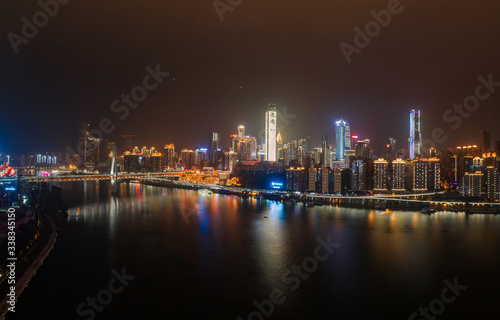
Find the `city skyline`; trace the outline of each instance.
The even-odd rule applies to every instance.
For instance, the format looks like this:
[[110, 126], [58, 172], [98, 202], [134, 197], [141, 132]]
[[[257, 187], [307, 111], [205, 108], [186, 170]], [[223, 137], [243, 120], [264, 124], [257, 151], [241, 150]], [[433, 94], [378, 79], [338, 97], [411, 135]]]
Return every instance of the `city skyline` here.
[[495, 40], [500, 29], [500, 1], [445, 1], [381, 0], [364, 1], [232, 0], [183, 1], [145, 0], [40, 0], [32, 1], [4, 1], [0, 15], [0, 252], [0, 319], [147, 319], [160, 317], [178, 319], [373, 319], [498, 319], [496, 284], [500, 278], [500, 240], [500, 129], [498, 125], [500, 100], [500, 42]]
[[[391, 143], [398, 143], [392, 147], [397, 147], [397, 150], [406, 149], [410, 159], [426, 154], [431, 147], [441, 151], [451, 148], [466, 146], [481, 146], [482, 150], [484, 144], [489, 143], [490, 150], [496, 151], [497, 145], [500, 140], [493, 140], [491, 130], [484, 128], [475, 134], [475, 138], [471, 138], [465, 142], [462, 141], [455, 146], [449, 145], [445, 147], [440, 144], [440, 140], [435, 140], [430, 137], [422, 139], [420, 125], [421, 121], [420, 117], [421, 111], [413, 109], [410, 112], [410, 120], [408, 123], [408, 132], [407, 139], [395, 139], [392, 137], [388, 137], [383, 141], [377, 141], [357, 134], [360, 130], [351, 130], [349, 122], [342, 117], [335, 121], [329, 133], [322, 133], [320, 143], [311, 142], [309, 133], [296, 137], [285, 137], [282, 143], [287, 142], [298, 141], [304, 136], [308, 136], [310, 145], [315, 148], [320, 148], [324, 147], [324, 143], [328, 142], [334, 152], [331, 155], [339, 159], [340, 154], [344, 151], [337, 151], [340, 146], [344, 150], [354, 150], [354, 146], [357, 141], [369, 140], [371, 149], [382, 155], [388, 141]], [[127, 147], [123, 148], [124, 143], [133, 143], [132, 147], [141, 148], [150, 147], [155, 148], [161, 152], [165, 144], [175, 144], [179, 150], [187, 149], [192, 150], [200, 148], [207, 148], [209, 158], [212, 157], [210, 149], [210, 140], [206, 140], [199, 144], [180, 145], [178, 142], [171, 139], [165, 142], [156, 142], [152, 144], [147, 144], [143, 143], [133, 135], [123, 135], [116, 141], [112, 141], [101, 131], [99, 127], [95, 127], [87, 122], [81, 122], [78, 131], [80, 138], [75, 143], [67, 145], [64, 149], [56, 150], [47, 150], [42, 147], [37, 150], [30, 150], [22, 149], [16, 153], [7, 151], [0, 151], [0, 154], [11, 155], [46, 153], [54, 154], [60, 152], [72, 154], [77, 153], [83, 153], [78, 151], [82, 146], [78, 146], [78, 141], [81, 141], [82, 131], [82, 126], [85, 125], [96, 137], [101, 136], [106, 141], [117, 143], [117, 149], [120, 154], [127, 150]], [[247, 132], [246, 126], [239, 124], [231, 133], [226, 136], [221, 135], [220, 132], [212, 132], [210, 139], [216, 139], [216, 145], [218, 149], [225, 150], [231, 148], [233, 136], [239, 137]], [[279, 138], [282, 139], [283, 132], [286, 132], [286, 128], [292, 126], [292, 123], [283, 127], [283, 120], [278, 119], [276, 126], [278, 127], [273, 140], [276, 157], [275, 159], [279, 158], [279, 151], [276, 145], [276, 138], [279, 133]], [[267, 116], [269, 109], [277, 110], [275, 117], [282, 115], [278, 107], [285, 111], [285, 117], [290, 117], [290, 113], [287, 113], [286, 105], [284, 108], [273, 103], [268, 103], [267, 107], [262, 109], [266, 112], [266, 120], [263, 127], [266, 128], [268, 123]], [[256, 143], [265, 148], [267, 139], [265, 135], [259, 139], [256, 133], [251, 132], [249, 136], [256, 139]], [[345, 142], [339, 144], [338, 140], [339, 134], [345, 136]], [[412, 144], [412, 133], [419, 135], [419, 139]], [[419, 152], [415, 152], [415, 156], [412, 156], [412, 145], [415, 150], [418, 144]], [[346, 128], [343, 132], [339, 131], [339, 124]], [[334, 137], [326, 141], [324, 139], [330, 135]], [[291, 119], [295, 118], [296, 114], [292, 114]], [[399, 136], [403, 134], [399, 133], [392, 136]], [[285, 118], [284, 123], [290, 123]], [[318, 138], [313, 135], [313, 141]], [[126, 137], [131, 137], [127, 140], [122, 140]], [[257, 145], [257, 152], [260, 150]], [[87, 131], [87, 135], [91, 134]]]
[[[72, 143], [79, 134], [73, 129], [85, 121], [96, 125], [103, 118], [110, 118], [117, 129], [108, 138], [116, 142], [121, 134], [133, 134], [146, 145], [162, 144], [172, 140], [183, 146], [206, 144], [206, 132], [217, 131], [224, 137], [233, 132], [233, 124], [244, 124], [248, 132], [258, 132], [263, 129], [259, 109], [271, 101], [285, 107], [301, 120], [281, 131], [283, 137], [311, 136], [315, 145], [320, 143], [322, 132], [331, 134], [332, 123], [342, 116], [358, 128], [360, 137], [370, 136], [373, 141], [384, 141], [389, 136], [401, 141], [406, 138], [406, 123], [386, 124], [406, 116], [408, 109], [417, 108], [425, 115], [432, 115], [422, 126], [423, 139], [430, 136], [435, 128], [442, 128], [448, 137], [442, 146], [476, 143], [476, 132], [486, 129], [491, 132], [493, 141], [500, 140], [494, 117], [500, 98], [498, 92], [493, 92], [473, 111], [455, 112], [454, 106], [474, 94], [480, 78], [500, 82], [499, 45], [493, 41], [499, 23], [494, 13], [498, 11], [498, 3], [456, 3], [451, 9], [447, 4], [415, 2], [403, 4], [404, 9], [358, 54], [353, 54], [348, 64], [338, 44], [344, 42], [352, 45], [356, 27], [362, 28], [373, 18], [370, 12], [384, 9], [388, 2], [311, 4], [305, 8], [297, 2], [246, 3], [220, 21], [212, 5], [199, 3], [195, 7], [182, 3], [167, 8], [164, 3], [153, 3], [146, 7], [120, 3], [124, 16], [114, 14], [114, 4], [104, 6], [96, 2], [72, 3], [61, 7], [57, 15], [15, 53], [7, 36], [3, 37], [4, 50], [0, 65], [4, 77], [0, 81], [0, 106], [6, 115], [0, 123], [1, 151], [18, 152], [20, 148], [59, 150]], [[112, 109], [113, 102], [122, 96], [141, 93], [132, 91], [157, 65], [162, 73], [170, 74], [153, 90], [147, 91], [147, 97], [122, 120], [125, 111], [116, 113]], [[23, 15], [29, 20], [40, 8], [37, 3], [23, 4], [13, 2], [3, 14], [2, 34], [22, 34]], [[293, 19], [273, 19], [285, 7]], [[116, 19], [114, 28], [104, 23], [110, 15]], [[92, 20], [82, 20], [82, 12], [96, 15]], [[194, 16], [173, 15], [172, 12], [191, 12]], [[255, 16], [262, 17], [262, 24], [250, 23]], [[18, 121], [23, 121], [23, 130], [15, 129]], [[345, 20], [330, 19], [331, 15], [343, 16]], [[420, 25], [422, 14], [430, 23]], [[150, 17], [145, 24], [140, 16]], [[89, 53], [87, 48], [100, 48]], [[470, 23], [480, 18], [481, 23]], [[192, 27], [179, 29], [179, 25]], [[483, 97], [487, 91], [479, 90]], [[179, 30], [174, 37], [172, 30]]]

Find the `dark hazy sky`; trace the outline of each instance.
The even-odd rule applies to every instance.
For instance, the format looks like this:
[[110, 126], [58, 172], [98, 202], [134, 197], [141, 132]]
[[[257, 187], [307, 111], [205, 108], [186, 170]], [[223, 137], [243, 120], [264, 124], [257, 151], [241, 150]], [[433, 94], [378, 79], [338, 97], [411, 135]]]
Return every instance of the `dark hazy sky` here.
[[[95, 125], [104, 117], [111, 118], [117, 129], [108, 138], [118, 141], [121, 134], [136, 134], [136, 144], [160, 147], [173, 142], [178, 147], [194, 147], [205, 144], [210, 131], [217, 131], [225, 135], [235, 132], [239, 124], [246, 125], [248, 134], [257, 136], [264, 125], [264, 112], [268, 101], [287, 106], [287, 112], [296, 115], [284, 128], [282, 134], [285, 141], [296, 139], [307, 133], [318, 144], [324, 131], [333, 139], [333, 122], [342, 116], [350, 123], [352, 132], [381, 146], [389, 137], [396, 137], [403, 146], [408, 136], [409, 111], [413, 108], [422, 109], [422, 132], [426, 139], [434, 128], [441, 126], [449, 137], [442, 147], [479, 143], [479, 130], [486, 129], [492, 131], [492, 140], [500, 140], [499, 120], [500, 86], [456, 131], [442, 119], [445, 111], [474, 93], [480, 75], [500, 81], [500, 44], [498, 40], [500, 1], [435, 1], [425, 0], [401, 1], [402, 12], [393, 16], [391, 21], [348, 65], [338, 45], [344, 41], [352, 45], [356, 26], [363, 28], [373, 18], [369, 11], [386, 9], [388, 1], [321, 0], [311, 1], [293, 1], [245, 0], [231, 12], [226, 12], [221, 22], [211, 0], [137, 0], [121, 1], [73, 0], [59, 8], [59, 12], [15, 53], [7, 36], [11, 31], [22, 36], [23, 15], [31, 21], [40, 8], [36, 1], [2, 0], [0, 15], [0, 106], [2, 113], [0, 124], [0, 151], [49, 151], [64, 150], [66, 145], [76, 147], [79, 122], [87, 121]], [[145, 67], [158, 65], [171, 75], [122, 121], [110, 108], [112, 101], [139, 84], [146, 74]]]

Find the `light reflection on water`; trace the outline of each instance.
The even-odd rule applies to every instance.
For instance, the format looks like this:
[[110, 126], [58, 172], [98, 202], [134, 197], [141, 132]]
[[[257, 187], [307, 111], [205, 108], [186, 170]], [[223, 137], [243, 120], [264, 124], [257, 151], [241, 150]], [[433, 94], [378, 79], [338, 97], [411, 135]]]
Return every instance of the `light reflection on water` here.
[[[286, 292], [287, 301], [276, 309], [275, 318], [299, 319], [312, 318], [327, 313], [350, 319], [378, 318], [406, 318], [419, 307], [438, 297], [445, 278], [452, 279], [457, 276], [469, 285], [471, 294], [460, 296], [462, 303], [449, 308], [446, 315], [458, 317], [475, 314], [467, 305], [487, 306], [496, 292], [491, 283], [499, 282], [500, 217], [444, 212], [428, 215], [413, 212], [368, 210], [327, 206], [307, 207], [299, 203], [285, 203], [212, 194], [204, 195], [195, 191], [170, 189], [123, 183], [118, 186], [118, 196], [112, 196], [109, 183], [103, 182], [63, 183], [64, 194], [69, 206], [69, 221], [74, 231], [65, 238], [61, 237], [44, 270], [20, 303], [27, 306], [23, 310], [35, 309], [45, 302], [64, 299], [59, 311], [74, 316], [74, 308], [82, 299], [100, 290], [111, 269], [125, 267], [138, 277], [122, 296], [116, 298], [106, 311], [125, 318], [170, 314], [182, 318], [208, 316], [220, 319], [244, 317], [255, 309], [251, 301], [268, 299], [272, 290], [278, 288]], [[281, 280], [294, 264], [301, 264], [306, 257], [312, 256], [318, 237], [324, 239], [328, 236], [342, 246], [294, 291]], [[65, 298], [50, 290], [43, 298], [35, 297], [37, 287], [59, 287]], [[88, 272], [81, 274], [82, 268], [65, 265], [61, 261], [76, 261]], [[67, 277], [74, 279], [72, 283], [65, 281]]]

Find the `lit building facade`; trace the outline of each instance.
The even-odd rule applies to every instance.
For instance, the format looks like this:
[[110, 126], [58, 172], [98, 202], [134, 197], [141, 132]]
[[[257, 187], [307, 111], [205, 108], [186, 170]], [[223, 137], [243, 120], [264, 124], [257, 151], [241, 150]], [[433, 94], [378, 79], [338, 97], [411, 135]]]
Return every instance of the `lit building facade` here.
[[183, 165], [186, 169], [191, 169], [191, 168], [195, 163], [195, 153], [193, 150], [183, 149], [181, 152], [180, 159]]
[[163, 155], [159, 152], [153, 152], [149, 157], [150, 159], [149, 164], [149, 168], [147, 168], [147, 171], [150, 172], [162, 172], [163, 170]]
[[479, 172], [475, 173], [467, 173], [462, 177], [460, 185], [460, 192], [461, 196], [466, 197], [480, 197], [483, 195], [484, 175]]
[[362, 160], [359, 159], [357, 160], [352, 161], [351, 166], [351, 190], [354, 191], [365, 191], [366, 189], [367, 164]]
[[496, 168], [492, 166], [488, 166], [486, 169], [486, 188], [487, 198], [493, 200], [500, 200], [500, 174]]
[[347, 122], [346, 123], [342, 117], [340, 120], [336, 122], [335, 133], [336, 131], [336, 142], [335, 146], [336, 152], [336, 160], [344, 160], [345, 150], [347, 149], [351, 149], [351, 144], [350, 127]]
[[427, 174], [428, 174], [426, 162], [425, 162], [421, 160], [415, 160], [417, 161], [413, 161], [413, 191], [426, 191], [428, 187], [427, 186]]
[[211, 132], [209, 137], [208, 154], [208, 159], [214, 167], [216, 167], [218, 163], [218, 162], [215, 156], [218, 149], [219, 151], [220, 147], [220, 138], [219, 133], [213, 132]]
[[315, 192], [316, 190], [316, 186], [320, 181], [320, 176], [317, 168], [313, 167], [310, 167], [308, 170], [308, 186], [307, 190], [311, 192]]
[[342, 169], [338, 167], [337, 166], [334, 170], [333, 168], [334, 180], [334, 193], [339, 194], [342, 192]]
[[132, 153], [128, 151], [126, 151], [123, 156], [124, 164], [124, 171], [126, 172], [135, 173], [140, 172], [140, 164], [139, 155], [135, 153]]
[[276, 133], [277, 123], [277, 108], [275, 104], [269, 104], [266, 112], [265, 129], [265, 143], [266, 161], [272, 161], [272, 162], [276, 161], [277, 150], [276, 145], [277, 131]]
[[245, 127], [242, 125], [241, 124], [238, 128], [238, 137], [241, 138], [245, 138]]
[[163, 163], [165, 169], [168, 170], [174, 168], [175, 162], [175, 148], [174, 144], [167, 144], [166, 146], [165, 144], [163, 158], [164, 158]]
[[195, 163], [196, 165], [200, 165], [204, 164], [207, 159], [208, 155], [207, 153], [208, 149], [206, 148], [199, 148], [195, 150]]
[[285, 170], [286, 174], [286, 189], [290, 191], [305, 191], [305, 169], [302, 167], [290, 167]]
[[387, 161], [383, 159], [379, 159], [374, 161], [374, 191], [388, 191], [388, 170], [389, 166]]
[[334, 190], [334, 179], [335, 177], [333, 171], [328, 167], [324, 166], [321, 170], [321, 192], [327, 194]]
[[406, 190], [405, 183], [405, 177], [406, 169], [405, 171], [406, 163], [404, 160], [400, 159], [395, 159], [397, 160], [392, 161], [391, 165], [392, 167], [392, 191], [397, 192], [403, 192]]
[[355, 158], [358, 159], [362, 159], [369, 158], [370, 152], [370, 140], [368, 139], [364, 139], [366, 140], [358, 140], [355, 144]]
[[427, 168], [427, 189], [430, 191], [435, 191], [441, 189], [440, 181], [441, 177], [441, 165], [440, 159], [436, 158], [430, 158], [428, 159], [423, 159], [426, 164]]
[[248, 138], [248, 145], [250, 156], [250, 160], [254, 161], [257, 160], [258, 157], [257, 152], [257, 142], [255, 137], [253, 136], [252, 136]]
[[415, 159], [415, 157], [419, 157], [421, 153], [421, 147], [422, 143], [421, 139], [420, 118], [420, 110], [411, 110], [410, 115], [410, 137], [409, 141], [410, 159]]

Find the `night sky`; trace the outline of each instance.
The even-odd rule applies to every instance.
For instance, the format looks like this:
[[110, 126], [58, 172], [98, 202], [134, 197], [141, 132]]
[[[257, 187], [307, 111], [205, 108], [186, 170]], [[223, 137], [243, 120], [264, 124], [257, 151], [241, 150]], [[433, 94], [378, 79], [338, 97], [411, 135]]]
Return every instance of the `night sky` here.
[[[500, 1], [435, 1], [425, 0], [401, 1], [401, 13], [392, 15], [391, 22], [358, 54], [353, 54], [351, 64], [347, 62], [339, 46], [342, 41], [353, 45], [356, 26], [361, 28], [374, 19], [369, 11], [386, 9], [389, 1], [320, 0], [312, 1], [294, 1], [244, 0], [220, 20], [211, 0], [148, 1], [140, 0], [73, 0], [59, 8], [59, 12], [26, 44], [20, 44], [16, 55], [7, 36], [11, 32], [22, 36], [23, 16], [32, 22], [35, 12], [42, 10], [36, 1], [3, 0], [0, 12], [0, 106], [2, 113], [0, 124], [0, 151], [16, 152], [65, 150], [66, 145], [76, 147], [79, 123], [85, 120], [96, 126], [102, 118], [110, 118], [117, 129], [106, 138], [119, 142], [122, 134], [136, 134], [135, 144], [160, 147], [173, 142], [177, 148], [206, 146], [209, 132], [216, 131], [226, 136], [237, 131], [238, 124], [246, 125], [248, 134], [257, 136], [263, 127], [267, 102], [274, 102], [296, 116], [281, 130], [285, 143], [309, 133], [318, 147], [324, 131], [334, 140], [333, 122], [342, 116], [351, 126], [351, 131], [381, 147], [390, 136], [398, 139], [399, 146], [405, 148], [409, 130], [409, 111], [414, 107], [422, 110], [422, 138], [428, 138], [434, 128], [442, 128], [449, 137], [439, 148], [467, 144], [479, 144], [479, 130], [491, 130], [493, 140], [500, 140], [499, 119], [500, 87], [473, 112], [457, 130], [443, 120], [443, 113], [472, 94], [479, 83], [478, 76], [500, 81], [500, 44], [498, 40]], [[171, 74], [123, 120], [109, 108], [112, 102], [142, 82], [148, 66], [157, 66]]]

